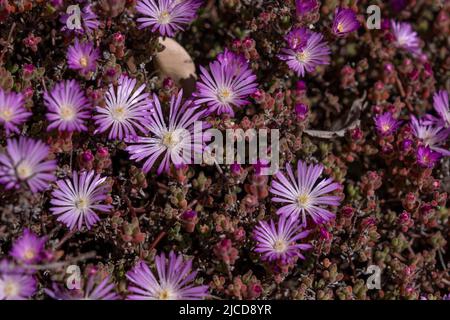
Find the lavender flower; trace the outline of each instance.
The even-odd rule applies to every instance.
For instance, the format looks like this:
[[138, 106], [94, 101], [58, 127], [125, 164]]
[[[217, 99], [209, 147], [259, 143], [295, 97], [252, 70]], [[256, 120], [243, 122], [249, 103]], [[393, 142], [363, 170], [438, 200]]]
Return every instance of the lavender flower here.
[[100, 23], [98, 17], [92, 10], [91, 4], [88, 4], [81, 9], [80, 15], [81, 25], [77, 28], [71, 30], [67, 28], [67, 23], [69, 15], [65, 13], [61, 16], [60, 21], [64, 25], [62, 29], [64, 31], [70, 32], [74, 32], [77, 34], [91, 34], [100, 27]]
[[296, 28], [292, 30], [284, 37], [285, 40], [288, 44], [290, 49], [294, 50], [298, 50], [303, 48], [307, 43], [308, 39], [310, 38], [311, 34], [309, 30], [305, 28]]
[[435, 163], [440, 160], [441, 156], [442, 155], [438, 152], [433, 151], [432, 149], [427, 146], [419, 146], [416, 155], [416, 159], [418, 164], [422, 167], [426, 168], [430, 168], [434, 167]]
[[450, 156], [450, 150], [440, 147], [445, 144], [447, 139], [450, 134], [450, 129], [439, 126], [428, 126], [423, 123], [418, 121], [414, 116], [411, 116], [411, 126], [414, 134], [424, 145], [437, 152], [444, 156]]
[[32, 192], [38, 192], [47, 189], [49, 183], [55, 179], [54, 172], [56, 168], [56, 160], [46, 160], [49, 154], [49, 147], [43, 143], [29, 138], [20, 137], [19, 140], [15, 139], [7, 140], [7, 144], [5, 153], [0, 153], [0, 184], [4, 185], [6, 189], [19, 188], [22, 183], [26, 184]]
[[[197, 129], [194, 125], [195, 122], [201, 120], [205, 115], [206, 111], [200, 111], [192, 106], [190, 99], [181, 105], [182, 93], [181, 89], [177, 96], [173, 95], [170, 102], [170, 111], [168, 124], [164, 119], [161, 105], [158, 97], [154, 95], [153, 101], [155, 112], [151, 114], [150, 123], [147, 128], [153, 137], [139, 137], [126, 149], [131, 155], [130, 159], [140, 161], [146, 159], [142, 169], [145, 173], [149, 172], [154, 165], [157, 159], [162, 155], [162, 160], [156, 172], [160, 174], [164, 171], [169, 172], [171, 162], [177, 168], [192, 162], [193, 153], [201, 153], [204, 148], [203, 141], [196, 141], [201, 139], [190, 139], [194, 136], [194, 130]], [[204, 127], [198, 129], [202, 130]]]
[[125, 276], [134, 284], [127, 288], [132, 294], [127, 297], [131, 300], [200, 300], [204, 298], [208, 295], [208, 286], [195, 286], [194, 282], [197, 272], [191, 272], [192, 266], [192, 259], [184, 262], [181, 254], [177, 256], [174, 252], [170, 252], [167, 260], [164, 253], [155, 257], [156, 270], [158, 274], [158, 280], [145, 262], [141, 261]]
[[414, 55], [419, 55], [421, 52], [420, 44], [420, 40], [416, 32], [413, 31], [411, 24], [404, 22], [399, 22], [391, 21], [391, 26], [395, 41], [396, 46], [405, 50], [409, 52]]
[[90, 117], [90, 112], [88, 111], [89, 105], [88, 101], [78, 83], [74, 80], [66, 80], [56, 84], [50, 93], [45, 91], [44, 96], [44, 103], [48, 109], [47, 119], [51, 122], [47, 129], [48, 130], [57, 129], [61, 131], [73, 132], [74, 131], [88, 131], [84, 121]]
[[88, 42], [80, 43], [76, 38], [74, 44], [68, 48], [67, 55], [68, 67], [73, 70], [78, 70], [82, 76], [86, 76], [95, 71], [97, 66], [97, 61], [100, 55], [99, 50], [95, 48], [92, 42]]
[[433, 104], [434, 108], [440, 117], [440, 121], [437, 121], [436, 125], [441, 126], [448, 128], [450, 127], [450, 109], [448, 92], [444, 90], [441, 90], [433, 95]]
[[52, 192], [53, 199], [51, 201], [52, 206], [50, 209], [53, 214], [59, 216], [57, 220], [63, 222], [68, 228], [72, 230], [76, 229], [80, 230], [84, 224], [89, 229], [100, 220], [98, 216], [94, 211], [108, 212], [113, 207], [108, 204], [101, 204], [107, 197], [108, 188], [105, 184], [106, 177], [102, 178], [93, 171], [79, 173], [74, 170], [72, 180], [67, 179], [56, 181], [58, 188]]
[[3, 126], [7, 135], [8, 135], [12, 132], [19, 133], [19, 129], [18, 126], [24, 123], [33, 113], [27, 111], [24, 106], [24, 97], [21, 93], [5, 92], [0, 86], [0, 125], [4, 125]]
[[226, 50], [223, 54], [219, 56], [217, 60], [209, 64], [209, 71], [200, 66], [201, 74], [200, 79], [197, 83], [197, 92], [193, 93], [196, 98], [195, 103], [197, 105], [207, 103], [210, 113], [215, 112], [218, 114], [227, 113], [234, 117], [233, 107], [240, 107], [249, 103], [247, 97], [255, 92], [258, 85], [256, 82], [256, 77], [253, 73], [248, 64], [242, 57]]
[[288, 178], [279, 171], [275, 176], [279, 181], [273, 181], [271, 187], [270, 192], [277, 196], [272, 198], [273, 202], [287, 203], [287, 205], [278, 209], [277, 214], [289, 216], [293, 215], [297, 216], [301, 216], [302, 226], [306, 226], [306, 214], [309, 214], [316, 224], [327, 222], [334, 217], [333, 213], [321, 207], [322, 205], [337, 206], [340, 204], [340, 197], [336, 196], [328, 195], [328, 193], [340, 189], [340, 184], [336, 183], [330, 178], [322, 180], [318, 183], [316, 183], [323, 170], [323, 165], [308, 165], [302, 161], [298, 161], [297, 168], [297, 181], [295, 178], [290, 165], [286, 163], [286, 170], [288, 174]]
[[39, 262], [42, 258], [44, 248], [46, 241], [46, 237], [38, 237], [32, 232], [28, 229], [25, 229], [23, 233], [22, 237], [15, 241], [12, 247], [10, 254], [13, 257], [18, 261], [27, 264], [33, 264]]
[[328, 65], [330, 61], [330, 57], [329, 56], [331, 52], [329, 47], [325, 41], [323, 41], [323, 35], [319, 33], [309, 31], [306, 28], [304, 32], [309, 34], [306, 44], [302, 47], [295, 50], [288, 48], [283, 48], [277, 57], [287, 63], [290, 69], [294, 70], [298, 76], [305, 76], [305, 72], [311, 73], [320, 65]]
[[36, 289], [36, 281], [33, 276], [25, 274], [18, 274], [0, 273], [0, 300], [24, 300], [29, 298], [35, 293]]
[[95, 122], [98, 127], [96, 132], [104, 132], [109, 130], [108, 139], [121, 139], [126, 138], [131, 135], [136, 136], [136, 129], [143, 133], [147, 132], [145, 128], [149, 123], [148, 119], [150, 115], [151, 104], [148, 99], [149, 93], [143, 93], [146, 84], [143, 84], [136, 89], [136, 79], [132, 79], [126, 76], [120, 76], [116, 90], [112, 84], [105, 96], [106, 103], [105, 107], [96, 106], [98, 115], [94, 116]]
[[280, 261], [287, 264], [293, 257], [299, 257], [304, 260], [304, 256], [299, 252], [302, 250], [306, 250], [313, 247], [309, 244], [298, 244], [297, 241], [306, 237], [309, 233], [309, 231], [301, 231], [302, 227], [300, 226], [298, 216], [280, 216], [277, 226], [272, 219], [270, 222], [260, 221], [258, 226], [255, 227], [254, 234], [254, 238], [258, 243], [255, 249], [255, 251], [262, 254], [262, 259], [270, 261]]
[[51, 289], [45, 289], [45, 292], [52, 298], [58, 300], [117, 300], [120, 298], [114, 290], [115, 285], [109, 276], [107, 276], [96, 286], [96, 275], [91, 275], [83, 289], [77, 290], [70, 290], [58, 285], [54, 282]]
[[394, 118], [390, 112], [386, 112], [373, 118], [378, 132], [381, 136], [388, 136], [394, 133], [398, 128], [400, 124], [400, 122]]
[[151, 31], [154, 32], [158, 31], [162, 36], [166, 36], [173, 37], [176, 33], [176, 32], [184, 30], [185, 25], [189, 24], [194, 20], [197, 10], [200, 6], [201, 2], [197, 0], [139, 0], [136, 6], [136, 11], [144, 16], [137, 19], [140, 24], [139, 28], [151, 27]]
[[357, 19], [356, 14], [353, 10], [349, 9], [341, 8], [336, 8], [335, 15], [332, 29], [334, 34], [339, 37], [343, 37], [352, 32], [357, 30], [361, 25]]

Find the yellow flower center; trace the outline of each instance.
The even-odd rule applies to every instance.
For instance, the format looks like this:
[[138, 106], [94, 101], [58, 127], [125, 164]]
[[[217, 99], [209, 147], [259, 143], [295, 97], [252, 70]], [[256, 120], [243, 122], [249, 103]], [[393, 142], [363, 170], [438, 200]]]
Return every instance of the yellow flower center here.
[[231, 99], [232, 93], [228, 88], [224, 88], [218, 92], [218, 98], [221, 102], [226, 103]]
[[342, 24], [343, 23], [338, 23], [337, 28], [337, 29], [339, 32], [343, 32], [344, 28]]
[[158, 18], [158, 22], [161, 24], [166, 24], [170, 23], [171, 17], [170, 18], [170, 13], [166, 10], [162, 12], [161, 13]]
[[298, 52], [296, 55], [296, 57], [299, 62], [304, 62], [308, 60], [309, 58], [309, 54], [305, 51], [301, 51], [303, 52]]
[[23, 257], [25, 260], [30, 261], [33, 259], [34, 259], [35, 255], [34, 249], [33, 251], [31, 248], [29, 248], [24, 252]]
[[160, 291], [158, 297], [159, 300], [172, 300], [174, 299], [174, 295], [172, 291], [170, 289], [166, 288]]
[[389, 124], [385, 124], [383, 125], [382, 126], [382, 131], [384, 132], [388, 132], [391, 128]]
[[73, 107], [69, 105], [64, 105], [60, 108], [60, 112], [59, 113], [62, 120], [69, 121], [73, 120], [75, 117], [75, 111]]
[[298, 203], [300, 207], [305, 207], [309, 204], [310, 198], [307, 194], [301, 194], [297, 199], [297, 203]]
[[10, 281], [7, 281], [3, 288], [3, 292], [6, 297], [13, 297], [17, 296], [20, 290], [19, 286], [15, 283]]
[[31, 166], [24, 162], [23, 162], [17, 166], [16, 171], [17, 175], [21, 180], [25, 180], [30, 177], [33, 173]]
[[86, 56], [82, 56], [79, 61], [80, 65], [85, 68], [88, 66], [88, 58]]
[[84, 210], [88, 208], [89, 207], [89, 203], [88, 199], [84, 198], [80, 198], [76, 200], [75, 203], [76, 208], [80, 210]]
[[11, 109], [12, 108], [5, 107], [4, 108], [0, 108], [0, 119], [2, 119], [6, 122], [8, 122], [12, 120], [13, 113]]
[[179, 142], [179, 137], [173, 132], [168, 132], [164, 134], [162, 138], [162, 144], [168, 148], [172, 148], [178, 144]]
[[287, 244], [285, 240], [280, 239], [276, 241], [273, 246], [274, 250], [279, 253], [285, 252], [287, 248]]

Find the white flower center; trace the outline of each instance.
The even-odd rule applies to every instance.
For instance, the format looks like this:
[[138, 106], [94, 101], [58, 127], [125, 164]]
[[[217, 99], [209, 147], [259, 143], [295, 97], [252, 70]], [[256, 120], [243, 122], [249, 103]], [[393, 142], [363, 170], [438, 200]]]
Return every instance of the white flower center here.
[[127, 110], [124, 106], [120, 105], [119, 105], [112, 109], [112, 117], [116, 120], [120, 122], [126, 120], [127, 116]]
[[12, 120], [13, 116], [13, 112], [11, 108], [7, 107], [2, 107], [4, 108], [0, 108], [0, 119], [2, 119], [6, 122], [8, 122]]
[[6, 297], [8, 297], [12, 298], [17, 297], [20, 291], [20, 288], [18, 284], [14, 282], [10, 281], [6, 281], [6, 282], [3, 287], [3, 292]]
[[17, 166], [16, 171], [17, 175], [21, 180], [25, 180], [30, 177], [33, 173], [32, 167], [28, 164], [26, 162], [22, 162]]
[[72, 121], [75, 117], [76, 114], [74, 109], [73, 106], [69, 105], [64, 105], [62, 106], [61, 107], [59, 113], [62, 120], [67, 121]]
[[288, 245], [285, 240], [281, 239], [277, 239], [273, 245], [273, 249], [278, 253], [282, 253], [285, 252], [288, 246]]
[[173, 300], [175, 299], [175, 295], [173, 291], [169, 288], [163, 288], [158, 294], [158, 299], [161, 300]]
[[309, 60], [309, 56], [310, 56], [308, 52], [307, 51], [304, 51], [296, 53], [296, 59], [300, 62], [305, 62]]
[[90, 202], [88, 198], [84, 198], [80, 197], [75, 202], [75, 207], [80, 210], [83, 211], [89, 208], [90, 204]]
[[161, 12], [158, 18], [158, 23], [161, 24], [169, 24], [171, 22], [171, 18], [170, 13], [166, 10], [165, 10]]
[[179, 135], [174, 132], [168, 132], [164, 134], [161, 141], [163, 145], [170, 149], [174, 147], [180, 142], [180, 138]]
[[228, 88], [224, 88], [220, 89], [217, 95], [218, 99], [223, 103], [227, 103], [231, 101], [232, 99], [232, 91]]
[[298, 196], [297, 201], [298, 205], [302, 208], [304, 208], [308, 206], [310, 202], [310, 196], [307, 194], [302, 194]]

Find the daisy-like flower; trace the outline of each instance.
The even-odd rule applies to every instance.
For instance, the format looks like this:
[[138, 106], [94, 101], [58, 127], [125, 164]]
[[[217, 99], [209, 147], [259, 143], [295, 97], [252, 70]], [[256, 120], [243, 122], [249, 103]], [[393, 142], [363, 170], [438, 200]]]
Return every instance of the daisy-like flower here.
[[58, 300], [119, 300], [119, 297], [115, 291], [115, 285], [109, 276], [107, 276], [101, 281], [96, 286], [97, 276], [94, 274], [89, 277], [87, 282], [83, 288], [78, 290], [74, 289], [71, 290], [59, 285], [55, 283], [52, 284], [52, 289], [45, 289], [45, 292], [52, 298]]
[[19, 188], [22, 184], [26, 184], [33, 193], [47, 189], [50, 182], [55, 179], [54, 172], [57, 166], [55, 160], [46, 160], [49, 154], [49, 147], [42, 142], [28, 138], [22, 137], [18, 139], [8, 139], [5, 153], [0, 153], [0, 184], [4, 185], [6, 189]]
[[25, 229], [23, 233], [22, 237], [15, 241], [9, 254], [18, 261], [22, 263], [29, 264], [33, 264], [39, 262], [42, 258], [44, 248], [46, 241], [46, 237], [39, 237], [28, 229]]
[[32, 113], [26, 110], [24, 106], [24, 96], [20, 93], [10, 92], [6, 92], [0, 87], [0, 123], [4, 128], [7, 135], [8, 135], [12, 132], [19, 133], [19, 129], [18, 126], [22, 124], [30, 117]]
[[391, 27], [393, 34], [396, 46], [405, 50], [409, 52], [414, 55], [417, 55], [421, 53], [420, 40], [416, 32], [412, 28], [411, 24], [404, 22], [396, 22], [392, 20], [391, 23]]
[[343, 37], [352, 32], [357, 30], [361, 26], [358, 20], [355, 12], [351, 9], [341, 8], [336, 8], [335, 15], [332, 29], [334, 34], [339, 37]]
[[305, 45], [296, 50], [289, 48], [283, 48], [277, 56], [280, 60], [286, 61], [287, 65], [301, 77], [305, 76], [305, 72], [311, 73], [320, 65], [328, 65], [330, 61], [330, 49], [327, 43], [323, 39], [323, 34], [318, 33], [307, 30], [304, 31], [310, 35]]
[[151, 103], [148, 98], [149, 94], [143, 92], [145, 88], [145, 84], [143, 84], [136, 89], [136, 80], [122, 75], [119, 79], [117, 89], [111, 84], [105, 97], [106, 105], [105, 107], [96, 106], [96, 110], [98, 114], [94, 116], [95, 122], [98, 127], [96, 131], [101, 133], [109, 130], [108, 138], [121, 140], [130, 136], [136, 136], [138, 130], [145, 134], [147, 124], [148, 126], [151, 107]]
[[204, 139], [195, 139], [196, 133], [201, 135], [205, 126], [198, 128], [193, 124], [197, 121], [200, 121], [206, 115], [206, 111], [198, 111], [198, 109], [192, 106], [192, 102], [189, 100], [182, 104], [182, 89], [177, 96], [173, 95], [170, 102], [170, 108], [169, 121], [165, 121], [160, 102], [157, 96], [154, 95], [153, 102], [155, 111], [151, 115], [150, 123], [148, 129], [151, 135], [150, 137], [137, 137], [126, 150], [131, 154], [130, 159], [140, 161], [145, 159], [143, 166], [143, 172], [148, 173], [154, 165], [158, 158], [163, 157], [156, 173], [160, 174], [164, 171], [169, 172], [170, 168], [170, 162], [174, 164], [176, 168], [192, 163], [192, 159], [195, 153], [201, 153], [204, 149], [203, 141], [196, 141]]
[[197, 83], [197, 91], [193, 95], [196, 97], [195, 104], [198, 105], [205, 103], [207, 104], [211, 113], [215, 112], [218, 114], [227, 113], [234, 117], [234, 112], [233, 107], [240, 107], [249, 103], [247, 97], [254, 93], [257, 89], [256, 77], [253, 73], [247, 62], [240, 56], [226, 50], [223, 54], [219, 56], [217, 60], [209, 64], [209, 71], [201, 66], [200, 67], [201, 72], [200, 79]]
[[426, 168], [432, 168], [441, 157], [441, 153], [433, 151], [432, 149], [426, 146], [419, 146], [416, 154], [416, 158], [417, 162], [421, 167]]
[[275, 202], [286, 203], [288, 204], [277, 210], [277, 214], [289, 216], [297, 216], [301, 218], [302, 226], [306, 226], [306, 214], [308, 214], [316, 224], [324, 223], [332, 219], [335, 215], [328, 210], [323, 208], [324, 205], [333, 206], [339, 206], [341, 199], [339, 196], [328, 195], [329, 193], [341, 188], [340, 184], [336, 183], [330, 178], [324, 179], [317, 183], [319, 177], [322, 173], [323, 169], [323, 165], [308, 165], [302, 161], [298, 161], [297, 168], [297, 179], [295, 179], [294, 174], [290, 165], [286, 163], [286, 168], [288, 179], [280, 170], [276, 175], [277, 181], [273, 181], [269, 191], [276, 196], [271, 199]]
[[373, 118], [378, 132], [381, 136], [388, 136], [394, 133], [398, 128], [400, 124], [400, 121], [396, 120], [389, 111], [384, 113]]
[[419, 139], [420, 139], [424, 146], [427, 146], [434, 151], [439, 153], [444, 156], [450, 156], [450, 151], [441, 147], [446, 143], [447, 139], [450, 134], [450, 128], [446, 128], [441, 126], [432, 126], [426, 125], [422, 122], [417, 120], [414, 116], [411, 116], [411, 125], [414, 135]]
[[155, 262], [158, 279], [155, 276], [146, 263], [141, 260], [126, 276], [133, 284], [128, 287], [128, 291], [133, 293], [127, 297], [130, 300], [200, 300], [204, 298], [208, 295], [208, 286], [204, 285], [199, 286], [195, 286], [194, 282], [197, 272], [191, 272], [192, 268], [192, 260], [184, 261], [182, 254], [177, 256], [174, 252], [170, 252], [167, 260], [164, 253], [155, 257]]
[[78, 34], [91, 34], [100, 27], [100, 21], [98, 20], [98, 16], [94, 13], [90, 4], [85, 5], [80, 11], [80, 20], [81, 24], [78, 26], [74, 25], [75, 29], [69, 29], [67, 25], [68, 19], [72, 16], [65, 13], [60, 17], [60, 22], [64, 24], [62, 30], [69, 32], [74, 32]]
[[88, 131], [84, 121], [91, 116], [88, 110], [89, 106], [89, 103], [84, 93], [77, 82], [74, 80], [66, 80], [56, 84], [52, 90], [44, 93], [44, 103], [48, 109], [47, 119], [51, 122], [47, 129], [48, 130], [57, 129], [61, 131], [73, 132], [74, 131]]
[[442, 121], [437, 121], [437, 125], [444, 126], [447, 128], [450, 128], [450, 112], [449, 97], [448, 92], [444, 90], [441, 90], [434, 94], [433, 99], [433, 104], [434, 108], [440, 117]]
[[87, 76], [96, 70], [97, 65], [97, 61], [100, 55], [99, 50], [95, 48], [92, 42], [88, 42], [80, 43], [76, 38], [73, 46], [68, 47], [67, 56], [68, 67], [73, 70], [77, 70], [82, 76]]
[[197, 9], [201, 6], [201, 2], [197, 0], [139, 0], [136, 6], [136, 10], [144, 17], [137, 18], [137, 22], [140, 23], [139, 28], [143, 28], [150, 27], [152, 32], [158, 31], [162, 36], [166, 36], [173, 37], [178, 31], [182, 31], [186, 25], [190, 24], [195, 18]]
[[22, 275], [16, 275], [0, 274], [0, 300], [25, 300], [31, 297], [35, 293], [36, 289], [36, 281], [33, 276], [24, 274]]
[[299, 244], [297, 241], [306, 237], [309, 233], [309, 231], [301, 231], [302, 227], [297, 216], [280, 216], [279, 220], [277, 224], [272, 220], [270, 222], [260, 221], [258, 226], [255, 227], [254, 233], [254, 237], [258, 244], [254, 250], [262, 255], [262, 260], [273, 261], [280, 261], [284, 263], [289, 262], [294, 257], [304, 258], [300, 251], [312, 248], [311, 244]]
[[50, 209], [53, 214], [58, 216], [58, 220], [65, 224], [68, 228], [72, 230], [76, 229], [80, 230], [84, 224], [89, 229], [100, 220], [95, 211], [108, 212], [113, 207], [108, 204], [101, 204], [107, 197], [108, 187], [105, 183], [106, 177], [101, 178], [99, 174], [95, 174], [94, 170], [79, 173], [74, 171], [71, 179], [60, 180], [56, 181], [58, 188], [52, 192], [52, 198], [51, 202], [52, 206]]

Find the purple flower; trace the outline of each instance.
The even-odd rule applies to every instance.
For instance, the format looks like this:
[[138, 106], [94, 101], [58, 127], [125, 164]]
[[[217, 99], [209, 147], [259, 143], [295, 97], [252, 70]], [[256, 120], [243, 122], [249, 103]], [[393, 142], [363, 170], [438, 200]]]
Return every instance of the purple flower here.
[[100, 55], [99, 50], [95, 48], [92, 42], [88, 42], [80, 43], [76, 38], [74, 44], [68, 48], [67, 55], [68, 67], [73, 70], [78, 70], [80, 74], [84, 76], [88, 76], [91, 72], [95, 72], [97, 65], [97, 61]]
[[53, 283], [52, 289], [45, 289], [45, 292], [52, 298], [58, 300], [117, 300], [120, 298], [114, 290], [115, 284], [111, 280], [110, 276], [106, 276], [100, 283], [96, 285], [96, 275], [91, 275], [83, 289], [76, 290], [78, 289], [71, 290]]
[[298, 76], [305, 76], [305, 72], [311, 73], [320, 65], [328, 65], [330, 61], [330, 57], [329, 56], [331, 52], [329, 47], [325, 41], [323, 41], [323, 36], [322, 34], [305, 30], [305, 32], [309, 34], [308, 40], [304, 46], [296, 50], [289, 48], [283, 48], [277, 57], [287, 63], [290, 69], [294, 70]]
[[47, 118], [51, 123], [47, 128], [47, 130], [57, 129], [61, 131], [73, 132], [74, 131], [88, 131], [84, 121], [90, 117], [89, 107], [90, 107], [89, 103], [78, 83], [74, 80], [66, 80], [56, 84], [50, 93], [45, 91], [44, 96], [44, 103], [48, 109]]
[[143, 92], [145, 88], [145, 84], [143, 84], [136, 89], [136, 80], [125, 76], [121, 76], [118, 81], [118, 86], [116, 90], [112, 84], [105, 96], [106, 106], [104, 107], [97, 106], [96, 108], [98, 115], [94, 116], [96, 126], [98, 126], [96, 132], [104, 132], [109, 130], [108, 139], [121, 139], [137, 135], [136, 129], [144, 133], [148, 130], [144, 129], [149, 125], [149, 119], [151, 108], [151, 103], [148, 98], [149, 94]]
[[437, 152], [444, 156], [450, 156], [450, 150], [440, 147], [445, 144], [447, 139], [450, 134], [450, 128], [446, 128], [439, 126], [430, 126], [424, 125], [424, 123], [419, 121], [413, 116], [411, 116], [411, 126], [414, 134], [424, 145]]
[[0, 272], [0, 300], [24, 300], [29, 298], [35, 293], [36, 289], [36, 281], [33, 276], [27, 274], [23, 274], [15, 273], [17, 274], [4, 273]]
[[78, 28], [71, 30], [67, 28], [67, 22], [69, 15], [65, 13], [60, 17], [60, 22], [64, 24], [62, 30], [69, 32], [74, 32], [78, 34], [91, 34], [100, 27], [100, 23], [98, 17], [92, 10], [91, 4], [87, 4], [89, 5], [84, 6], [80, 13], [81, 24]]
[[309, 233], [309, 231], [301, 231], [302, 227], [297, 216], [280, 216], [277, 226], [272, 219], [270, 222], [260, 221], [258, 226], [255, 227], [254, 234], [254, 238], [258, 243], [255, 249], [255, 251], [262, 254], [262, 259], [269, 261], [281, 261], [284, 263], [288, 263], [294, 257], [304, 258], [300, 251], [312, 248], [311, 244], [299, 244], [297, 241], [306, 237]]
[[400, 124], [400, 121], [396, 120], [392, 115], [390, 112], [386, 112], [382, 114], [374, 117], [375, 124], [378, 132], [381, 136], [388, 136], [394, 133], [398, 128]]
[[450, 125], [450, 112], [449, 99], [448, 92], [444, 90], [441, 90], [433, 95], [433, 104], [434, 108], [440, 117], [442, 121], [437, 121], [436, 125], [440, 126], [443, 126], [449, 129]]
[[416, 32], [412, 28], [411, 24], [404, 22], [396, 22], [392, 20], [391, 23], [391, 27], [395, 41], [396, 46], [405, 50], [415, 55], [419, 55], [421, 52], [420, 44], [420, 40]]
[[84, 223], [88, 230], [100, 220], [98, 216], [94, 211], [108, 212], [113, 207], [108, 204], [101, 204], [107, 197], [108, 187], [105, 183], [106, 177], [101, 178], [94, 170], [80, 173], [74, 171], [72, 179], [58, 180], [57, 183], [58, 189], [53, 190], [50, 210], [53, 214], [58, 216], [58, 220], [65, 224], [68, 228], [72, 230], [76, 229], [80, 230]]
[[154, 32], [158, 31], [162, 36], [168, 36], [173, 37], [176, 33], [176, 32], [184, 30], [184, 27], [193, 21], [196, 15], [196, 11], [201, 6], [201, 1], [195, 0], [139, 0], [136, 6], [136, 11], [144, 16], [137, 19], [140, 24], [139, 28], [151, 27], [151, 31]]
[[195, 103], [197, 105], [207, 103], [210, 113], [215, 112], [218, 114], [227, 113], [234, 116], [234, 112], [233, 107], [239, 107], [249, 104], [247, 97], [255, 92], [258, 85], [256, 82], [256, 77], [253, 73], [247, 62], [240, 56], [226, 50], [223, 54], [219, 56], [217, 60], [209, 64], [209, 71], [200, 66], [201, 74], [200, 79], [197, 83], [197, 92], [193, 93], [196, 98]]
[[135, 141], [129, 142], [133, 144], [127, 147], [127, 151], [131, 154], [130, 159], [140, 161], [146, 159], [142, 169], [145, 173], [149, 172], [159, 157], [162, 156], [162, 160], [157, 170], [158, 175], [164, 171], [169, 172], [170, 166], [172, 162], [177, 168], [192, 163], [192, 159], [193, 153], [201, 153], [204, 148], [203, 141], [196, 141], [204, 139], [195, 139], [196, 135], [194, 131], [202, 136], [204, 126], [196, 127], [194, 123], [201, 120], [205, 115], [206, 111], [198, 111], [198, 109], [192, 106], [190, 99], [181, 105], [182, 95], [182, 89], [177, 96], [173, 95], [170, 102], [170, 107], [169, 122], [165, 121], [160, 102], [156, 94], [153, 98], [153, 103], [155, 111], [151, 115], [150, 123], [147, 127], [151, 137], [137, 137]]
[[335, 12], [335, 15], [332, 29], [334, 34], [339, 37], [343, 37], [352, 32], [357, 30], [360, 26], [360, 24], [356, 17], [356, 13], [351, 9], [337, 8]]
[[285, 40], [288, 44], [290, 49], [294, 50], [298, 50], [302, 48], [306, 45], [309, 38], [310, 38], [311, 34], [309, 30], [305, 28], [296, 28], [292, 30], [284, 37]]
[[20, 136], [19, 140], [15, 139], [11, 139], [7, 140], [6, 153], [0, 153], [0, 184], [4, 185], [6, 189], [19, 188], [22, 183], [26, 184], [33, 193], [47, 189], [50, 182], [55, 179], [54, 172], [57, 166], [55, 160], [46, 160], [49, 154], [49, 148], [43, 142]]
[[279, 171], [276, 175], [277, 181], [273, 181], [271, 187], [270, 192], [277, 196], [272, 198], [273, 202], [288, 203], [286, 205], [277, 210], [277, 214], [289, 216], [300, 216], [302, 221], [302, 225], [306, 226], [306, 214], [310, 215], [313, 220], [317, 225], [328, 221], [334, 217], [333, 213], [321, 207], [322, 205], [338, 206], [341, 200], [339, 196], [328, 195], [329, 193], [339, 189], [341, 186], [330, 178], [324, 179], [317, 183], [317, 181], [323, 170], [323, 165], [308, 165], [302, 161], [298, 161], [297, 168], [297, 181], [295, 178], [290, 164], [286, 164], [286, 170], [288, 174], [288, 178]]
[[182, 254], [176, 255], [172, 250], [167, 260], [164, 253], [155, 257], [155, 262], [158, 279], [155, 276], [146, 263], [141, 260], [126, 276], [133, 284], [127, 288], [132, 294], [127, 297], [130, 300], [200, 300], [204, 298], [208, 295], [208, 286], [204, 285], [200, 286], [195, 286], [194, 282], [197, 272], [191, 272], [192, 266], [192, 259], [184, 262]]
[[430, 168], [434, 167], [435, 163], [440, 160], [441, 156], [441, 154], [432, 150], [432, 149], [426, 146], [419, 146], [417, 152], [416, 156], [417, 162], [419, 165], [425, 168]]
[[39, 262], [42, 258], [44, 248], [46, 241], [46, 237], [38, 237], [32, 232], [28, 229], [25, 229], [23, 233], [22, 237], [15, 241], [12, 247], [10, 254], [13, 257], [18, 261], [27, 264], [33, 264]]
[[23, 94], [19, 93], [11, 92], [6, 92], [0, 87], [0, 125], [4, 125], [3, 126], [7, 135], [8, 135], [12, 132], [19, 133], [19, 129], [18, 126], [24, 123], [32, 114], [32, 113], [26, 110], [24, 106], [24, 98]]
[[319, 5], [318, 1], [316, 0], [296, 0], [295, 2], [296, 8], [296, 12], [299, 17], [303, 16], [311, 12], [316, 9]]

